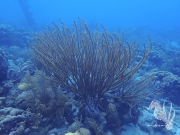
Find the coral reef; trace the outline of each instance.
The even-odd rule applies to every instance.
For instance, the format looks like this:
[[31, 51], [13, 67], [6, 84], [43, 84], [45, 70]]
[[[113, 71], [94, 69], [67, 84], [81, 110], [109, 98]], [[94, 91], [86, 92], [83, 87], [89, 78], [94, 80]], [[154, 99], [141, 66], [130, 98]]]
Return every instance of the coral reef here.
[[22, 134], [23, 131], [24, 133], [24, 128], [25, 128], [24, 126], [25, 116], [23, 116], [23, 112], [25, 111], [16, 108], [8, 107], [7, 108], [1, 109], [0, 110], [0, 133], [3, 134], [7, 134], [9, 133], [12, 135], [12, 131], [11, 133], [10, 132], [13, 128], [14, 132], [16, 132], [18, 134]]
[[[64, 125], [65, 123], [66, 122], [70, 124], [74, 121], [73, 120], [68, 118], [72, 116], [71, 112], [72, 108], [71, 101], [69, 97], [63, 93], [62, 89], [52, 82], [48, 80], [47, 80], [41, 76], [36, 72], [33, 76], [28, 73], [26, 74], [20, 83], [18, 87], [20, 91], [22, 91], [18, 96], [15, 101], [17, 106], [25, 110], [27, 109], [34, 113], [42, 115], [46, 124], [45, 123], [46, 127], [48, 123], [52, 125], [54, 124], [55, 125], [60, 127]], [[44, 125], [44, 122], [39, 123]], [[56, 118], [56, 120], [52, 119]]]
[[8, 47], [12, 46], [27, 47], [28, 43], [31, 39], [30, 33], [29, 33], [21, 28], [10, 26], [11, 25], [0, 24], [0, 44], [3, 46], [8, 46]]
[[165, 99], [172, 102], [178, 104], [176, 105], [180, 105], [180, 100], [178, 96], [176, 95], [180, 95], [180, 90], [179, 92], [180, 86], [180, 78], [176, 75], [172, 74], [171, 72], [163, 71], [158, 71], [160, 72], [156, 72], [155, 75], [155, 85], [161, 88], [163, 93], [165, 94], [163, 95], [168, 95]]
[[1, 49], [0, 47], [0, 82], [7, 79], [7, 78], [8, 64], [7, 59], [5, 55]]
[[111, 129], [112, 131], [113, 129], [113, 134], [116, 135], [118, 135], [121, 130], [121, 126], [122, 122], [121, 121], [117, 110], [115, 105], [111, 103], [108, 104], [107, 115], [107, 119], [108, 125]]
[[[12, 27], [14, 26], [0, 25], [0, 45], [1, 43], [0, 55], [0, 134], [5, 135], [46, 135], [63, 135], [67, 134], [86, 135], [107, 135], [148, 134], [166, 134], [170, 135], [179, 134], [179, 122], [180, 118], [178, 114], [180, 109], [179, 107], [180, 103], [179, 97], [180, 93], [179, 89], [180, 85], [179, 54], [179, 40], [170, 41], [164, 40], [160, 43], [152, 42], [153, 48], [152, 53], [150, 53], [149, 58], [139, 69], [138, 71], [126, 84], [111, 91], [107, 91], [99, 97], [98, 104], [94, 105], [94, 101], [97, 101], [98, 97], [93, 95], [86, 96], [84, 97], [88, 98], [85, 102], [79, 95], [91, 94], [92, 87], [89, 83], [78, 83], [80, 84], [77, 90], [83, 89], [83, 85], [87, 88], [87, 93], [83, 93], [76, 94], [63, 84], [66, 83], [70, 83], [77, 87], [74, 81], [78, 81], [68, 72], [66, 72], [65, 76], [69, 76], [69, 80], [65, 79], [63, 83], [56, 82], [55, 80], [62, 75], [60, 70], [56, 79], [52, 78], [54, 74], [51, 72], [44, 72], [46, 69], [36, 63], [40, 70], [37, 70], [33, 63], [37, 62], [29, 56], [27, 45], [31, 38], [29, 33], [20, 28]], [[169, 128], [172, 130], [167, 131], [162, 122], [155, 119], [152, 111], [147, 110], [148, 105], [151, 103], [152, 99], [159, 99], [161, 105], [164, 103], [167, 105], [167, 110], [171, 110], [169, 106], [172, 101], [173, 107], [177, 115], [173, 118], [173, 128]], [[134, 96], [139, 89], [145, 89], [146, 92], [154, 91], [156, 89], [160, 89], [159, 93], [154, 94], [145, 99], [141, 100], [136, 96]], [[144, 83], [139, 82], [142, 78], [141, 76], [147, 75], [150, 69], [154, 77], [153, 83], [148, 87], [145, 88], [146, 84], [151, 81], [147, 79]], [[132, 66], [142, 59], [143, 51], [140, 49]], [[81, 34], [84, 34], [83, 42], [88, 41], [88, 28], [84, 30], [81, 26], [83, 30]], [[140, 29], [133, 28], [132, 32], [142, 34]], [[101, 80], [97, 81], [98, 77], [97, 75], [94, 79], [97, 85], [102, 84]], [[90, 35], [95, 34], [92, 40], [98, 39], [97, 38], [98, 33], [90, 32]], [[109, 38], [102, 38], [103, 43], [109, 41]], [[72, 63], [65, 68], [70, 68], [75, 69]], [[70, 61], [73, 55], [59, 57], [66, 57]], [[109, 76], [113, 71], [109, 69], [106, 75]], [[88, 59], [85, 65], [89, 69], [89, 61]], [[134, 86], [137, 82], [141, 83], [140, 87]], [[78, 74], [81, 73], [80, 67], [76, 69]], [[85, 78], [89, 76], [93, 77], [90, 71]], [[51, 64], [53, 64], [47, 68], [52, 68], [54, 63], [50, 60]], [[81, 74], [77, 79], [81, 80], [83, 76]], [[131, 33], [125, 33], [126, 37], [131, 35]], [[119, 94], [122, 98], [114, 98], [114, 96], [118, 96]], [[52, 53], [54, 57], [58, 56], [59, 54]], [[132, 68], [128, 68], [124, 73], [128, 72]], [[124, 99], [132, 100], [132, 102], [128, 102]], [[138, 36], [132, 37], [129, 39], [138, 38]], [[62, 68], [69, 61], [63, 61], [65, 62]], [[156, 123], [161, 126], [155, 128], [156, 124]], [[68, 31], [64, 33], [60, 33], [67, 35]], [[109, 63], [113, 65], [110, 58]], [[104, 37], [107, 34], [105, 30]], [[74, 38], [78, 38], [74, 34]], [[145, 37], [144, 35], [140, 35], [141, 37]], [[108, 82], [108, 78], [104, 79]], [[141, 42], [142, 39], [137, 39]]]

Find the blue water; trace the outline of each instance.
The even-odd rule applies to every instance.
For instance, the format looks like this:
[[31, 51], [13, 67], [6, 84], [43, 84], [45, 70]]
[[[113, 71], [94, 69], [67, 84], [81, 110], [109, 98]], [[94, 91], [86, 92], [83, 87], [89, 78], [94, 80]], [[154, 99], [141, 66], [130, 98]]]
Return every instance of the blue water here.
[[[128, 27], [149, 26], [157, 29], [166, 28], [179, 28], [180, 20], [180, 0], [147, 0], [146, 1], [142, 0], [111, 0], [113, 1], [107, 0], [63, 0], [23, 0], [27, 2], [29, 8], [28, 10], [32, 13], [32, 17], [35, 21], [37, 26], [35, 28], [40, 29], [46, 25], [51, 23], [51, 21], [57, 22], [58, 18], [67, 24], [72, 24], [72, 20], [76, 20], [80, 17], [84, 18], [88, 23], [93, 24], [97, 22], [103, 23], [106, 28], [115, 28], [119, 27], [124, 28]], [[1, 1], [0, 6], [0, 23], [22, 26], [23, 27], [29, 27], [28, 23], [20, 6], [18, 0], [7, 0], [5, 1]]]

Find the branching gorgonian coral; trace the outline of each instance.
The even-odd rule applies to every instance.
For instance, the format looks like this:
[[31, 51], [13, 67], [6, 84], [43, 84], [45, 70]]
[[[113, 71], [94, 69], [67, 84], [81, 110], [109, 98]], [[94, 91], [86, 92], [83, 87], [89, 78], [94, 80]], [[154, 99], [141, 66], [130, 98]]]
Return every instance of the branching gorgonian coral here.
[[112, 33], [107, 32], [103, 26], [101, 30], [90, 31], [87, 24], [84, 20], [80, 20], [80, 24], [78, 26], [74, 21], [74, 27], [71, 29], [65, 25], [61, 22], [61, 28], [54, 23], [55, 29], [49, 29], [48, 31], [44, 31], [34, 36], [34, 41], [31, 46], [31, 53], [32, 57], [38, 68], [44, 70], [49, 77], [48, 79], [51, 79], [65, 87], [71, 91], [80, 98], [83, 103], [90, 107], [96, 107], [101, 99], [102, 99], [105, 93], [113, 91], [118, 88], [120, 92], [119, 96], [115, 95], [111, 95], [117, 98], [124, 100], [129, 103], [138, 101], [144, 98], [150, 94], [143, 89], [149, 84], [150, 80], [149, 78], [144, 79], [138, 83], [131, 86], [126, 89], [121, 88], [127, 83], [146, 60], [152, 48], [151, 39], [149, 49], [144, 45], [143, 55], [141, 59], [136, 63], [136, 58], [138, 54], [138, 51], [136, 46], [127, 42], [128, 43], [122, 43], [118, 34]]

